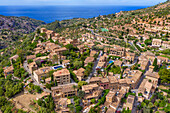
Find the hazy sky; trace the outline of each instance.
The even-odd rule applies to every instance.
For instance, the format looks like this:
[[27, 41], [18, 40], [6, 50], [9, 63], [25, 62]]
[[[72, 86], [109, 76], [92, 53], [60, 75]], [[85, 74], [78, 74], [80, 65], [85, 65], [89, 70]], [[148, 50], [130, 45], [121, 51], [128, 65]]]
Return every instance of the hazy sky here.
[[165, 2], [167, 0], [0, 0], [0, 5], [128, 5], [145, 6], [149, 6], [157, 4], [161, 2]]

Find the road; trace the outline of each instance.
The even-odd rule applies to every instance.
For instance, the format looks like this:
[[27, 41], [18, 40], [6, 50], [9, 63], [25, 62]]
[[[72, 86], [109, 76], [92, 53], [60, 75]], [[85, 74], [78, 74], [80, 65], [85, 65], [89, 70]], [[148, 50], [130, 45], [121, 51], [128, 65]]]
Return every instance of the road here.
[[89, 83], [90, 78], [96, 73], [96, 68], [99, 61], [101, 54], [102, 56], [102, 52], [101, 50], [95, 62], [94, 63], [93, 69], [91, 74], [90, 72], [90, 75], [89, 75], [87, 80], [85, 81]]
[[[87, 28], [86, 29], [90, 31], [91, 31], [91, 32], [93, 35], [105, 38], [109, 39], [107, 38], [111, 38], [113, 37], [103, 36], [96, 33], [94, 33], [93, 29]], [[121, 39], [115, 38], [113, 39], [118, 40], [119, 40]]]
[[134, 61], [134, 63], [130, 64], [123, 64], [123, 66], [127, 66], [130, 67], [136, 64], [138, 57], [136, 57]]
[[45, 92], [51, 93], [52, 92], [48, 89], [44, 89], [44, 88], [43, 84], [37, 82], [34, 78], [30, 70], [29, 70], [27, 61], [24, 61], [23, 66], [25, 70], [29, 73], [29, 78], [30, 76], [33, 81], [33, 84], [39, 86], [40, 86], [41, 89]]

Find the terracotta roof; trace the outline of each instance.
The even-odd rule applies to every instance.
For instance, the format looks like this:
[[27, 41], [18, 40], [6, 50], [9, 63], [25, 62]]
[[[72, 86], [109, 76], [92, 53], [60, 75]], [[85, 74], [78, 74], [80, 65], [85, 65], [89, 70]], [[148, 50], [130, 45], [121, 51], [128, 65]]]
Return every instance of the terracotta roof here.
[[35, 59], [36, 57], [36, 55], [30, 55], [26, 57], [27, 61], [29, 59]]
[[65, 51], [68, 49], [64, 47], [61, 48], [53, 50], [56, 52]]
[[39, 75], [47, 73], [52, 69], [49, 67], [41, 67], [43, 68], [38, 68], [40, 69], [33, 71], [38, 75]]
[[115, 62], [114, 60], [114, 65], [119, 66], [123, 65], [122, 64], [122, 61], [118, 60], [116, 60]]
[[161, 44], [162, 40], [160, 39], [154, 39], [151, 41], [156, 42], [160, 42]]
[[84, 73], [85, 69], [84, 68], [80, 68], [80, 69], [73, 71], [76, 75], [77, 76], [84, 76]]
[[131, 95], [130, 94], [127, 98], [127, 102], [133, 104], [135, 96]]
[[85, 91], [92, 90], [93, 88], [100, 87], [96, 84], [88, 84], [90, 85], [86, 85], [82, 86], [82, 90]]
[[46, 77], [45, 82], [50, 82], [51, 81], [51, 77], [47, 78]]
[[91, 58], [92, 57], [98, 52], [94, 51], [91, 51], [90, 54]]
[[94, 61], [94, 57], [87, 57], [84, 62], [84, 63], [88, 63], [87, 64]]
[[101, 81], [101, 83], [106, 83], [110, 81], [106, 78], [102, 78]]
[[27, 65], [30, 67], [32, 67], [37, 66], [36, 62], [33, 62]]
[[10, 60], [14, 59], [15, 60], [20, 56], [17, 55], [15, 55], [11, 57]]
[[52, 92], [53, 90], [62, 89], [60, 90], [64, 93], [65, 92], [75, 91], [75, 88], [74, 90], [73, 85], [77, 85], [76, 86], [78, 85], [75, 83], [71, 83], [67, 84], [61, 85], [55, 87], [51, 87]]
[[125, 83], [127, 83], [126, 79], [119, 79], [118, 81], [120, 84]]
[[68, 63], [71, 61], [69, 60], [63, 60], [62, 63], [65, 63], [63, 64]]
[[106, 62], [98, 62], [97, 66], [100, 67], [104, 67], [105, 63]]
[[91, 82], [101, 81], [101, 78], [103, 77], [93, 77], [90, 79], [90, 83]]
[[70, 75], [70, 73], [68, 69], [64, 68], [65, 69], [58, 70], [58, 71], [53, 73], [54, 76], [56, 77], [57, 76]]
[[106, 95], [106, 98], [115, 96], [116, 92], [112, 91], [108, 91], [110, 92]]
[[151, 72], [147, 71], [145, 74], [145, 75], [151, 77], [159, 79], [157, 78], [159, 78], [159, 74], [156, 72]]
[[118, 81], [115, 76], [108, 76], [108, 78], [111, 84], [112, 83], [118, 83]]
[[7, 67], [4, 71], [5, 73], [12, 72], [14, 70], [13, 66], [9, 66], [11, 67]]
[[62, 98], [58, 101], [58, 105], [62, 105], [63, 106], [67, 105], [67, 102], [68, 98]]

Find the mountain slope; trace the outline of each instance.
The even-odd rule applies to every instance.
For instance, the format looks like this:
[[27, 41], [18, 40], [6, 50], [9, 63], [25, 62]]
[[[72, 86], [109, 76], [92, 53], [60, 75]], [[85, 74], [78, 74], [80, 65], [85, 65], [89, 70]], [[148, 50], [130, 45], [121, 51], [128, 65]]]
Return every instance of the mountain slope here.
[[28, 34], [32, 32], [39, 26], [45, 24], [45, 22], [29, 18], [30, 17], [22, 17], [6, 16], [2, 16], [1, 14], [0, 19], [0, 49], [3, 48], [7, 47], [8, 44], [9, 46], [11, 42], [14, 41], [18, 40], [21, 37], [25, 35], [23, 34]]

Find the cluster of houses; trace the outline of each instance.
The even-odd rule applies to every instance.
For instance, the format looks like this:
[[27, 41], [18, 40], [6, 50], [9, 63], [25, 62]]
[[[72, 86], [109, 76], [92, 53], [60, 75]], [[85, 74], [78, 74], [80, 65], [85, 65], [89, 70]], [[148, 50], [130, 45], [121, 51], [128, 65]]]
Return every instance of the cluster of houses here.
[[[96, 101], [103, 96], [103, 90], [110, 89], [109, 93], [106, 96], [106, 100], [104, 104], [108, 108], [107, 113], [112, 113], [118, 110], [121, 100], [125, 95], [130, 90], [138, 88], [137, 93], [141, 93], [143, 96], [138, 98], [138, 101], [142, 102], [144, 98], [145, 99], [149, 99], [156, 89], [159, 77], [158, 73], [153, 71], [154, 66], [151, 66], [156, 57], [158, 62], [156, 63], [160, 66], [163, 62], [169, 62], [169, 59], [164, 57], [158, 56], [157, 57], [151, 52], [144, 52], [138, 57], [136, 57], [136, 54], [128, 51], [130, 49], [114, 45], [105, 44], [101, 45], [95, 45], [100, 48], [104, 48], [103, 54], [99, 54], [100, 58], [98, 60], [94, 58], [94, 55], [98, 55], [99, 51], [93, 49], [94, 44], [94, 40], [97, 41], [101, 40], [100, 37], [95, 37], [94, 35], [87, 33], [83, 35], [79, 40], [75, 39], [66, 39], [58, 34], [44, 28], [41, 28], [41, 33], [45, 33], [47, 40], [51, 38], [54, 42], [57, 41], [63, 45], [72, 44], [78, 47], [78, 52], [82, 53], [89, 48], [90, 50], [90, 56], [87, 57], [84, 62], [84, 66], [86, 66], [90, 63], [93, 63], [97, 61], [97, 65], [95, 68], [103, 73], [103, 76], [95, 76], [91, 77], [88, 84], [82, 86], [82, 91], [86, 92], [82, 101], [84, 106], [88, 106], [91, 105], [91, 99], [95, 99]], [[77, 88], [73, 88], [78, 84], [71, 82], [70, 70], [68, 70], [70, 62], [63, 54], [68, 49], [49, 41], [43, 42], [39, 42], [34, 50], [34, 55], [25, 56], [27, 61], [31, 59], [34, 60], [30, 63], [28, 63], [27, 68], [29, 69], [29, 73], [33, 76], [34, 80], [39, 84], [43, 82], [50, 84], [52, 80], [49, 76], [49, 72], [53, 70], [58, 70], [53, 73], [53, 81], [57, 82], [57, 86], [51, 88], [52, 96], [56, 105], [56, 110], [63, 112], [69, 112], [67, 105], [73, 102], [66, 97], [77, 96]], [[123, 72], [122, 78], [120, 74], [115, 74], [112, 72], [105, 73], [104, 69], [110, 64], [108, 60], [113, 61], [114, 65], [120, 67]], [[140, 70], [134, 70], [128, 67], [123, 71], [122, 67], [124, 64], [129, 65], [134, 64], [138, 64], [140, 69], [146, 71], [145, 76], [145, 80], [141, 81], [143, 74]], [[86, 79], [84, 74], [85, 70], [84, 68], [80, 68], [73, 71], [79, 81], [85, 81]], [[125, 108], [133, 109], [134, 99], [135, 101], [135, 96], [129, 95], [126, 103], [122, 106]], [[4, 70], [5, 76], [12, 74], [14, 69], [13, 66], [5, 67]], [[38, 65], [46, 61], [50, 61], [54, 64], [60, 64], [56, 66], [48, 66], [44, 64], [42, 67]], [[108, 56], [117, 56], [121, 59], [110, 60]], [[10, 58], [11, 64], [14, 59], [16, 61], [19, 56], [16, 55]], [[43, 54], [48, 52], [48, 55], [39, 57], [35, 56], [38, 54]], [[153, 40], [153, 46], [159, 43], [154, 43], [157, 40]], [[161, 40], [160, 44], [163, 44]]]
[[166, 49], [170, 49], [170, 41], [162, 41], [162, 39], [153, 39], [152, 42], [152, 46], [155, 47], [161, 47], [161, 46]]

